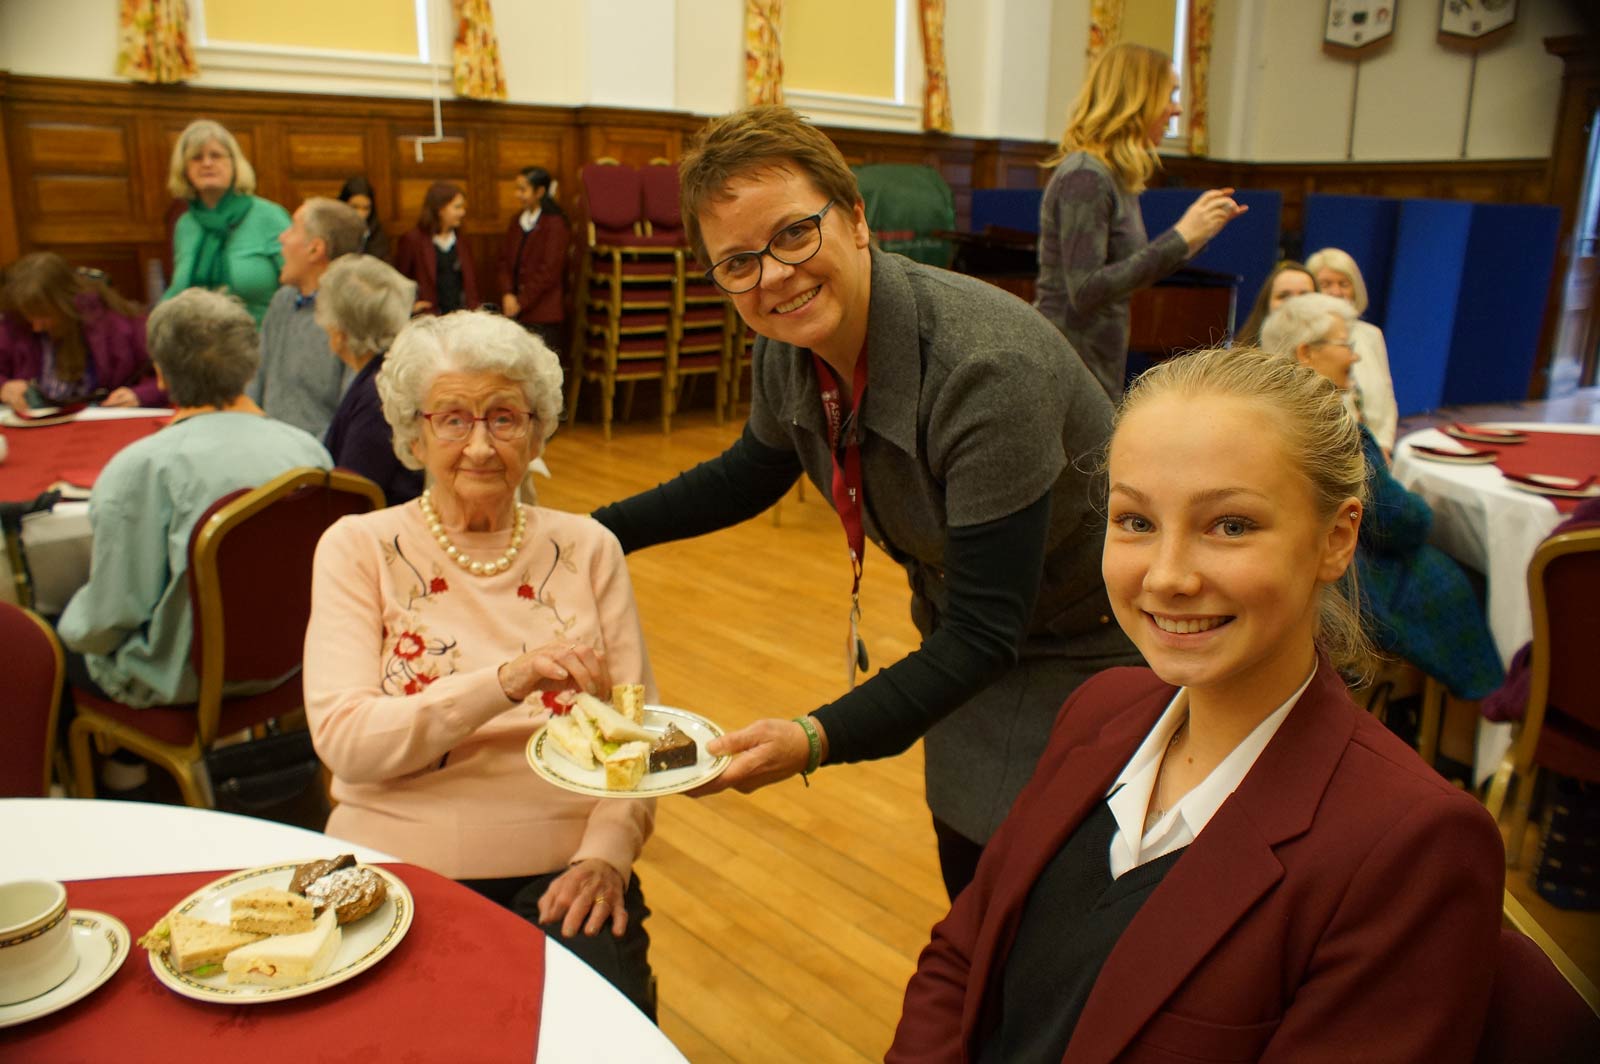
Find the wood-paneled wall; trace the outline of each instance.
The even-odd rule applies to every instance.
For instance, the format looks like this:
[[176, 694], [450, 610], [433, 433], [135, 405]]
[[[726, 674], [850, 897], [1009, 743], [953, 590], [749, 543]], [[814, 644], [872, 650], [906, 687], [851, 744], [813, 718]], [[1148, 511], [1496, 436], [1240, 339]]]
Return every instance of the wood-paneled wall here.
[[[425, 100], [236, 91], [13, 76], [0, 72], [0, 262], [42, 247], [59, 250], [76, 262], [106, 269], [124, 293], [143, 298], [147, 265], [167, 254], [168, 164], [174, 139], [193, 117], [215, 117], [233, 132], [257, 171], [259, 194], [292, 207], [308, 195], [332, 195], [347, 176], [365, 173], [379, 192], [378, 210], [392, 234], [411, 226], [428, 184], [443, 179], [463, 185], [469, 206], [464, 230], [482, 276], [491, 277], [500, 234], [515, 210], [514, 175], [525, 165], [542, 164], [561, 180], [562, 200], [577, 205], [579, 168], [588, 160], [607, 155], [638, 166], [655, 157], [677, 158], [703, 118], [683, 113], [588, 107], [546, 107], [451, 100], [443, 104], [444, 140], [432, 143], [432, 106]], [[1171, 158], [1161, 180], [1175, 184], [1279, 189], [1285, 195], [1284, 228], [1298, 231], [1305, 194], [1323, 192], [1439, 197], [1494, 202], [1542, 202], [1549, 186], [1548, 160], [1442, 163], [1254, 164]], [[960, 226], [968, 224], [973, 189], [1038, 186], [1048, 175], [1039, 165], [1053, 147], [1046, 143], [844, 129], [828, 130], [850, 162], [918, 162], [936, 167], [953, 189]]]

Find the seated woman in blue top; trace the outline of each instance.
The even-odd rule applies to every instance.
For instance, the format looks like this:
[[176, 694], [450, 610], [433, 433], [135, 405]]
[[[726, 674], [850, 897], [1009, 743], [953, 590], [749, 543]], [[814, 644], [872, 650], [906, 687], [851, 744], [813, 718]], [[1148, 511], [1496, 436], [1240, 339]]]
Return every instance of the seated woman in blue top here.
[[356, 472], [378, 484], [390, 506], [414, 499], [423, 491], [423, 472], [405, 467], [396, 451], [391, 427], [384, 416], [375, 382], [394, 338], [408, 322], [416, 285], [383, 261], [369, 255], [346, 255], [334, 260], [321, 279], [315, 311], [316, 323], [327, 333], [329, 348], [354, 374], [331, 420], [324, 442], [336, 466]]
[[[1444, 684], [1457, 698], [1480, 699], [1498, 687], [1505, 676], [1481, 606], [1463, 571], [1454, 561], [1426, 542], [1433, 519], [1426, 501], [1405, 489], [1390, 474], [1382, 447], [1364, 424], [1360, 432], [1368, 466], [1367, 487], [1372, 502], [1363, 525], [1356, 560], [1362, 603], [1370, 633], [1379, 649], [1404, 659]], [[1261, 330], [1261, 346], [1270, 352], [1295, 358], [1336, 384], [1351, 409], [1350, 384], [1358, 356], [1350, 340], [1357, 313], [1347, 300], [1313, 292], [1287, 301], [1269, 315]]]
[[64, 644], [83, 657], [70, 656], [67, 668], [73, 685], [135, 707], [194, 702], [199, 682], [190, 659], [193, 625], [187, 583], [188, 543], [194, 524], [217, 499], [238, 489], [256, 487], [293, 468], [332, 466], [324, 447], [302, 430], [267, 417], [242, 391], [259, 364], [259, 340], [249, 313], [238, 300], [215, 292], [191, 289], [158, 306], [149, 317], [148, 345], [159, 379], [176, 411], [165, 428], [118, 451], [96, 479], [88, 507], [94, 543], [89, 582], [71, 598], [57, 628]]
[[1505, 860], [1495, 823], [1472, 795], [1455, 789], [1350, 698], [1339, 670], [1367, 657], [1346, 579], [1367, 512], [1362, 438], [1331, 384], [1293, 361], [1252, 349], [1217, 349], [1170, 360], [1138, 378], [1122, 405], [1111, 442], [1102, 570], [1114, 615], [1150, 666], [1107, 670], [1080, 686], [1062, 708], [1036, 772], [983, 852], [974, 880], [934, 931], [910, 982], [888, 1064], [1384, 1060], [1466, 1064], [1474, 1059], [1493, 982]]
[[255, 196], [256, 174], [229, 131], [218, 122], [202, 119], [191, 123], [176, 140], [170, 162], [168, 188], [173, 196], [189, 201], [189, 210], [179, 219], [174, 234], [174, 274], [164, 298], [169, 299], [189, 287], [224, 290], [239, 297], [258, 326], [279, 286], [279, 275], [283, 262], [277, 236], [290, 226], [291, 218], [282, 206]]

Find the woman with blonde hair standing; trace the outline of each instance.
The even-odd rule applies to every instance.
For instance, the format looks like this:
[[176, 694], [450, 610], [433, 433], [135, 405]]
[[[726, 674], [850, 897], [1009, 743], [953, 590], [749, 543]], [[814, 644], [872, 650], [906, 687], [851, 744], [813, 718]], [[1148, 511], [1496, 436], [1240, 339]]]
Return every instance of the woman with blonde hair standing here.
[[216, 121], [201, 119], [190, 123], [179, 137], [171, 154], [168, 187], [172, 195], [189, 201], [189, 210], [179, 219], [174, 234], [174, 268], [172, 281], [163, 298], [169, 299], [190, 287], [225, 290], [239, 297], [258, 326], [279, 286], [279, 273], [283, 264], [278, 235], [290, 226], [289, 214], [281, 205], [255, 196], [256, 174], [231, 133]]
[[[1396, 438], [1398, 413], [1384, 335], [1378, 327], [1357, 317], [1350, 330], [1351, 346], [1359, 358], [1352, 373], [1355, 395], [1363, 422], [1382, 448], [1385, 457], [1392, 454]], [[1331, 247], [1319, 250], [1308, 258], [1306, 264], [1316, 281], [1318, 291], [1344, 300], [1352, 305], [1357, 316], [1364, 314], [1368, 306], [1368, 293], [1360, 268], [1347, 252]]]
[[1113, 400], [1122, 394], [1130, 328], [1129, 305], [1132, 293], [1165, 277], [1194, 255], [1233, 218], [1247, 209], [1234, 202], [1231, 188], [1206, 190], [1171, 229], [1152, 242], [1147, 239], [1137, 198], [1161, 163], [1155, 151], [1170, 120], [1182, 112], [1177, 101], [1178, 79], [1168, 55], [1142, 45], [1122, 44], [1106, 50], [1093, 64], [1074, 105], [1058, 150], [1044, 163], [1055, 167], [1041, 202], [1039, 251], [1040, 271], [1034, 305], [1061, 330]]

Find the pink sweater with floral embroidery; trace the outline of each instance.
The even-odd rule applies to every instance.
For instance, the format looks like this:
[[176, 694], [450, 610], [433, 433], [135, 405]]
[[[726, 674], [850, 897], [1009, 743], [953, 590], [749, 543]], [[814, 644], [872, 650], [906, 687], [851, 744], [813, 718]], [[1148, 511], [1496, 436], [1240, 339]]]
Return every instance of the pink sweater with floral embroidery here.
[[[535, 775], [523, 756], [526, 741], [548, 715], [538, 701], [512, 705], [498, 684], [497, 667], [524, 651], [555, 641], [580, 641], [603, 651], [614, 682], [644, 682], [650, 700], [657, 696], [623, 554], [611, 533], [590, 518], [530, 506], [522, 551], [507, 573], [473, 577], [447, 558], [428, 531], [416, 502], [339, 520], [322, 538], [315, 557], [312, 615], [306, 638], [304, 681], [307, 714], [318, 755], [333, 773], [334, 808], [327, 833], [380, 849], [453, 878], [509, 877], [549, 872], [586, 857], [607, 860], [626, 878], [653, 826], [654, 800], [588, 799], [553, 787]], [[510, 545], [508, 531], [455, 534], [452, 541], [474, 560], [494, 560]]]

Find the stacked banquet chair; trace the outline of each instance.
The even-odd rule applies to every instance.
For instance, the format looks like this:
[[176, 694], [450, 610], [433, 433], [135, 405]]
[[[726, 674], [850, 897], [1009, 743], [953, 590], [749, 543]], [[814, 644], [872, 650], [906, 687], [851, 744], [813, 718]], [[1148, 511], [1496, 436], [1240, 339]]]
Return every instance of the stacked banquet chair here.
[[[650, 176], [612, 159], [603, 159], [582, 168], [588, 239], [579, 272], [578, 305], [584, 321], [576, 332], [567, 399], [568, 411], [575, 411], [582, 384], [589, 380], [601, 385], [601, 427], [609, 439], [618, 382], [625, 384], [623, 418], [630, 412], [633, 387], [641, 380], [660, 380], [662, 432], [669, 432], [684, 375], [715, 374], [717, 379], [716, 414], [721, 420], [727, 346], [723, 297], [708, 282], [690, 283], [689, 274], [702, 281], [687, 249], [677, 212], [676, 166], [669, 164], [647, 167]], [[711, 309], [715, 312], [714, 338], [706, 335]]]

